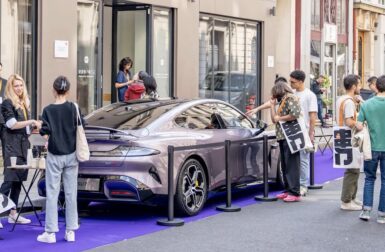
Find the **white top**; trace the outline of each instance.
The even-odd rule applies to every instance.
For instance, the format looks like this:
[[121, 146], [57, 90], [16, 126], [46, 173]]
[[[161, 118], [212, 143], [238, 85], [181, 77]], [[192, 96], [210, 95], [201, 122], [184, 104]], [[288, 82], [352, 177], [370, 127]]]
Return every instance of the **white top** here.
[[318, 112], [317, 97], [310, 89], [306, 88], [304, 90], [299, 92], [297, 91], [296, 90], [295, 94], [299, 99], [300, 104], [306, 126], [308, 129], [310, 125], [310, 120], [309, 113], [312, 112]]
[[[353, 118], [355, 113], [356, 107], [354, 101], [352, 100], [353, 98], [347, 95], [342, 95], [344, 96], [339, 97], [336, 103], [336, 125], [339, 126], [339, 114], [340, 108], [342, 101], [346, 100], [344, 104], [344, 113], [343, 118], [345, 119], [349, 118]], [[345, 124], [345, 120], [343, 120], [343, 126], [347, 126]]]

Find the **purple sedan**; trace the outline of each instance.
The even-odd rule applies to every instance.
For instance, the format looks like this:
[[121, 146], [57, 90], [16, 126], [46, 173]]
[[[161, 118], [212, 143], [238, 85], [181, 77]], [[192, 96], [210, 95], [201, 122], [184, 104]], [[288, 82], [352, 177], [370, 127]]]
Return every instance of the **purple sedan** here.
[[[258, 126], [240, 111], [231, 105], [222, 101], [209, 99], [186, 100], [172, 99], [170, 100], [141, 100], [130, 103], [117, 103], [106, 106], [93, 112], [86, 117], [86, 132], [91, 154], [90, 160], [79, 164], [78, 192], [79, 206], [84, 206], [93, 201], [120, 201], [147, 204], [159, 204], [167, 195], [167, 165], [168, 161], [167, 150], [168, 145], [183, 146], [223, 142], [227, 140], [237, 140], [249, 138], [254, 136], [275, 135], [273, 131], [264, 131], [264, 127]], [[202, 209], [208, 197], [208, 192], [214, 192], [223, 189], [225, 182], [225, 169], [224, 146], [219, 147], [175, 152], [174, 161], [175, 206], [181, 215], [195, 215]], [[261, 183], [263, 166], [262, 147], [262, 142], [232, 145], [230, 151], [230, 168], [234, 187], [242, 187], [252, 184]], [[275, 141], [269, 140], [269, 179], [274, 182], [280, 182], [281, 174], [279, 158], [279, 150]], [[39, 182], [39, 192], [40, 196], [45, 196], [45, 182], [43, 177]]]

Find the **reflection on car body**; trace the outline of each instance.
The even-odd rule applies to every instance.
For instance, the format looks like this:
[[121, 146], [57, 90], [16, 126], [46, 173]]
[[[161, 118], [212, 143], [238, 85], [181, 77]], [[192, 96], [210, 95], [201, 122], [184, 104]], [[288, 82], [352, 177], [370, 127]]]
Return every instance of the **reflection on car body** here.
[[[137, 203], [156, 203], [167, 195], [167, 149], [168, 145], [179, 146], [188, 146], [200, 144], [224, 142], [224, 140], [236, 140], [248, 138], [260, 133], [274, 135], [274, 132], [264, 132], [242, 113], [234, 107], [222, 101], [211, 99], [201, 99], [197, 100], [184, 100], [142, 101], [134, 103], [122, 103], [112, 104], [95, 111], [86, 117], [86, 132], [91, 154], [90, 160], [79, 165], [79, 179], [78, 198], [80, 202], [101, 201], [121, 201]], [[176, 206], [180, 213], [186, 215], [193, 215], [199, 213], [208, 197], [208, 192], [221, 189], [225, 185], [224, 154], [224, 147], [219, 147], [176, 152], [174, 157], [175, 183], [175, 198]], [[230, 152], [230, 165], [232, 172], [232, 180], [235, 185], [243, 185], [254, 182], [260, 178], [262, 167], [261, 142], [252, 144], [232, 145]], [[277, 149], [270, 148], [270, 163], [269, 177], [272, 181], [276, 181], [279, 166]], [[43, 177], [39, 182], [39, 194], [45, 196], [45, 182]], [[270, 147], [274, 145], [274, 141], [270, 141]]]

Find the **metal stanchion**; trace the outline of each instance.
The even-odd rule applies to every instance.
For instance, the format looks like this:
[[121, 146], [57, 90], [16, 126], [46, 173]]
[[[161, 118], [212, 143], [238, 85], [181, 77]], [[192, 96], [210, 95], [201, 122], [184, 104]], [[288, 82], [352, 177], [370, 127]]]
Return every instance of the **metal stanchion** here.
[[314, 152], [311, 152], [310, 155], [310, 186], [309, 184], [308, 189], [321, 189], [324, 187], [321, 185], [315, 185], [314, 182]]
[[229, 156], [231, 141], [226, 139], [225, 144], [225, 164], [226, 184], [226, 205], [221, 205], [216, 207], [217, 211], [230, 212], [237, 212], [241, 210], [241, 208], [237, 206], [232, 205], [231, 202], [231, 175], [229, 166]]
[[157, 224], [159, 225], [168, 226], [180, 226], [184, 225], [184, 220], [182, 219], [177, 219], [179, 218], [174, 219], [174, 146], [168, 146], [168, 218], [165, 218], [157, 220]]
[[263, 137], [263, 176], [264, 192], [263, 197], [259, 196], [255, 196], [255, 200], [260, 201], [275, 201], [278, 199], [275, 197], [269, 197], [269, 192], [268, 173], [268, 137], [269, 136], [265, 135]]

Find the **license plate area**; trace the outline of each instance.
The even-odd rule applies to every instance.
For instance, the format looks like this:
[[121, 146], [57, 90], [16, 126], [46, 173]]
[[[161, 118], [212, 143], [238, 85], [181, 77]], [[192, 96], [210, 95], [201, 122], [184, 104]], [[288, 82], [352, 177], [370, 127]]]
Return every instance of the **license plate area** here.
[[78, 190], [81, 191], [99, 191], [100, 183], [100, 178], [78, 178]]

